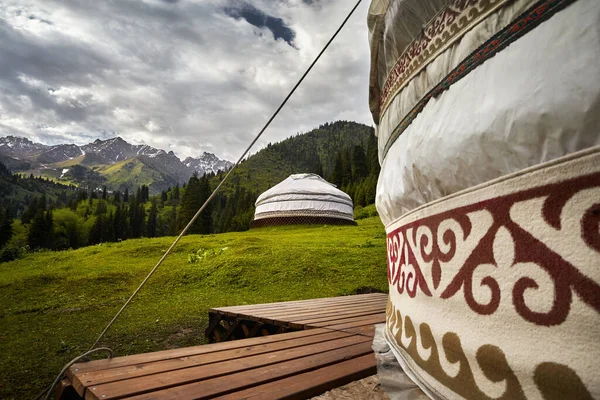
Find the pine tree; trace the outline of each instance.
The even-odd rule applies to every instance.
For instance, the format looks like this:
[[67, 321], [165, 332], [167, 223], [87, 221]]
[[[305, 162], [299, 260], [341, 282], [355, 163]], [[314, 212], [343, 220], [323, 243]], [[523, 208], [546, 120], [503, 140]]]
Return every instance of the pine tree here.
[[107, 205], [106, 201], [102, 200], [97, 201], [96, 210], [95, 214], [97, 215], [106, 214], [107, 210]]
[[173, 206], [169, 215], [168, 220], [168, 235], [174, 236], [174, 235], [178, 234], [178, 222], [177, 207]]
[[341, 153], [337, 153], [334, 164], [334, 168], [333, 169], [332, 174], [329, 178], [329, 181], [334, 184], [339, 188], [342, 186], [344, 172], [343, 174], [343, 164], [342, 157]]
[[168, 234], [167, 229], [167, 227], [161, 215], [157, 215], [156, 230], [156, 236], [159, 237], [165, 236]]
[[113, 226], [113, 232], [115, 240], [125, 240], [127, 237], [127, 209], [119, 204], [118, 204], [115, 211], [112, 224]]
[[104, 215], [98, 215], [95, 220], [95, 221], [90, 230], [88, 238], [88, 241], [90, 245], [102, 243], [104, 227]]
[[352, 157], [352, 179], [356, 181], [361, 179], [369, 175], [369, 170], [367, 160], [364, 149], [361, 145], [356, 145], [353, 150]]
[[[187, 225], [201, 206], [202, 204], [200, 181], [196, 172], [190, 178], [181, 199], [180, 218], [179, 228], [182, 229]], [[202, 225], [199, 218], [189, 229], [188, 233], [195, 233], [193, 234], [201, 233], [202, 229]]]
[[113, 242], [116, 240], [114, 232], [114, 214], [115, 213], [111, 212], [105, 217], [105, 222], [102, 233], [102, 238], [103, 242]]
[[157, 217], [158, 213], [156, 201], [156, 198], [153, 197], [151, 207], [149, 213], [146, 227], [147, 237], [157, 237]]
[[13, 220], [11, 213], [9, 208], [3, 209], [0, 204], [0, 248], [10, 240], [13, 234], [12, 224]]
[[341, 186], [349, 184], [352, 179], [352, 173], [351, 154], [349, 148], [347, 151], [343, 151], [341, 159], [342, 159], [342, 173]]
[[131, 237], [136, 238], [142, 237], [144, 233], [144, 228], [145, 212], [144, 205], [140, 203], [141, 193], [141, 189], [138, 188], [137, 194], [133, 198], [132, 203], [129, 210], [130, 219]]
[[[208, 234], [212, 232], [212, 216], [213, 204], [209, 203], [203, 211], [199, 218], [201, 222], [200, 233], [204, 234]], [[204, 204], [211, 194], [211, 190], [208, 176], [206, 174], [201, 178], [198, 191], [200, 198], [200, 205]]]
[[33, 218], [34, 218], [38, 211], [38, 200], [35, 196], [30, 202], [28, 207], [27, 208], [23, 213], [21, 217], [22, 223], [26, 224], [30, 223]]
[[29, 246], [33, 250], [41, 248], [50, 248], [52, 241], [53, 219], [51, 210], [46, 212], [41, 209], [40, 208], [32, 221], [27, 238]]
[[44, 195], [43, 193], [38, 202], [38, 210], [45, 211], [46, 211], [47, 207], [47, 200], [45, 194]]
[[139, 191], [140, 199], [140, 203], [146, 203], [149, 199], [149, 187], [145, 185], [143, 185], [138, 189]]

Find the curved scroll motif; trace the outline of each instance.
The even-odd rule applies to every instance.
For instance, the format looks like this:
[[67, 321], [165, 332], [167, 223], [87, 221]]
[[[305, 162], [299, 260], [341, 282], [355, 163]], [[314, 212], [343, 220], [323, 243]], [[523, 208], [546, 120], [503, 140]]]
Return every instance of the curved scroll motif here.
[[[440, 383], [464, 398], [488, 400], [492, 397], [488, 394], [490, 385], [499, 382], [504, 383], [502, 393], [492, 398], [518, 400], [526, 398], [515, 374], [509, 365], [504, 354], [500, 348], [490, 345], [484, 345], [478, 349], [475, 358], [479, 368], [483, 371], [486, 381], [478, 383], [473, 372], [473, 366], [469, 362], [461, 343], [460, 337], [456, 333], [446, 332], [441, 336], [442, 349], [438, 349], [433, 333], [429, 325], [425, 323], [420, 324], [417, 330], [410, 317], [402, 315], [399, 310], [392, 306], [388, 315], [388, 328], [395, 338], [396, 343], [406, 352], [417, 365]], [[458, 364], [458, 373], [450, 373], [444, 369], [440, 354], [444, 354], [447, 359], [442, 361], [446, 364]], [[426, 360], [420, 356], [417, 341], [418, 336], [423, 347], [429, 350], [429, 356]], [[410, 338], [408, 345], [404, 345], [401, 335]]]
[[[394, 337], [395, 343], [403, 349], [417, 366], [427, 372], [432, 378], [458, 395], [470, 399], [525, 399], [526, 397], [517, 375], [520, 371], [514, 371], [501, 348], [485, 343], [474, 350], [474, 357], [468, 356], [463, 348], [460, 337], [455, 332], [433, 332], [427, 323], [421, 323], [417, 329], [409, 316], [404, 315], [389, 302], [387, 310], [387, 327]], [[565, 365], [552, 362], [543, 362], [532, 368], [532, 380], [545, 399], [592, 399], [591, 394], [575, 371]], [[485, 379], [476, 379], [474, 371], [477, 367], [483, 374]], [[493, 390], [494, 384], [500, 384], [501, 390], [497, 392]], [[421, 357], [424, 352], [427, 357]], [[458, 366], [453, 368], [448, 366]]]
[[388, 233], [388, 278], [391, 288], [412, 298], [421, 295], [447, 299], [462, 295], [465, 302], [472, 311], [481, 315], [489, 315], [496, 312], [503, 298], [509, 298], [516, 313], [529, 322], [539, 325], [551, 326], [560, 324], [567, 318], [574, 294], [600, 314], [600, 244], [600, 172], [550, 185], [521, 191], [425, 217]]

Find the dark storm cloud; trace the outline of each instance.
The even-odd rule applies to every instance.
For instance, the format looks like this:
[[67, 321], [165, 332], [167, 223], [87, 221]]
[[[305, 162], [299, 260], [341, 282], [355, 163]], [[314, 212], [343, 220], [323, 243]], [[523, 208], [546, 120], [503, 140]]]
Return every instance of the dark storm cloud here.
[[243, 19], [252, 25], [261, 28], [267, 28], [273, 33], [275, 41], [276, 40], [281, 38], [291, 46], [295, 47], [294, 42], [295, 34], [293, 30], [289, 28], [281, 18], [274, 17], [267, 14], [248, 3], [240, 3], [236, 2], [236, 6], [226, 7], [224, 11], [228, 15], [237, 19]]
[[[114, 67], [116, 61], [107, 59], [88, 47], [76, 42], [60, 41], [50, 42], [39, 37], [26, 34], [0, 19], [0, 79], [7, 79], [12, 81], [22, 74], [39, 77], [51, 85], [57, 86], [64, 82], [73, 81], [82, 84], [89, 83], [91, 77], [102, 76], [104, 71], [110, 67]], [[89, 73], [81, 73], [85, 70]]]

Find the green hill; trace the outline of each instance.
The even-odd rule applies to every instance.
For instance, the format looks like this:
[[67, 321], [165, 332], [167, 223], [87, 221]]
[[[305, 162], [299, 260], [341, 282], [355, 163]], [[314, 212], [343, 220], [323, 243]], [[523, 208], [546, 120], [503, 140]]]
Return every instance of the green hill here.
[[97, 169], [103, 177], [106, 178], [106, 185], [115, 190], [123, 191], [127, 189], [131, 192], [140, 186], [145, 185], [149, 187], [151, 193], [155, 194], [174, 186], [179, 183], [186, 182], [192, 174], [188, 171], [182, 171], [179, 165], [174, 165], [173, 161], [170, 156], [162, 155], [153, 157], [143, 156], [137, 156], [115, 164], [105, 166], [101, 166]]
[[260, 193], [275, 185], [292, 174], [309, 172], [317, 173], [327, 179], [332, 174], [336, 157], [339, 153], [348, 151], [358, 144], [366, 148], [369, 141], [369, 137], [373, 135], [373, 129], [366, 125], [349, 121], [338, 121], [322, 125], [318, 128], [303, 134], [298, 134], [278, 143], [270, 144], [265, 148], [243, 161], [230, 177], [230, 182], [225, 185], [224, 193], [233, 193], [237, 185], [248, 191]]
[[[162, 181], [163, 177], [161, 173], [145, 164], [141, 157], [136, 157], [108, 166], [102, 170], [101, 175], [107, 179], [107, 186], [119, 190], [123, 191], [127, 189], [131, 190], [142, 185], [149, 185], [153, 184], [157, 181]], [[177, 183], [172, 181], [164, 189]]]
[[[269, 228], [245, 232], [202, 236], [187, 235], [109, 333], [103, 344], [110, 346], [119, 355], [159, 350], [202, 343], [207, 320], [207, 312], [210, 307], [271, 302], [353, 294], [365, 287], [385, 291], [387, 287], [384, 228], [376, 216], [358, 220], [358, 226], [338, 227], [326, 226]], [[67, 251], [32, 253], [17, 261], [0, 264], [0, 319], [2, 326], [0, 345], [0, 398], [7, 399], [33, 398], [50, 382], [66, 362], [88, 349], [99, 333], [171, 243], [172, 237], [153, 239], [136, 239]], [[200, 254], [202, 259], [194, 264], [188, 261], [189, 254]]]

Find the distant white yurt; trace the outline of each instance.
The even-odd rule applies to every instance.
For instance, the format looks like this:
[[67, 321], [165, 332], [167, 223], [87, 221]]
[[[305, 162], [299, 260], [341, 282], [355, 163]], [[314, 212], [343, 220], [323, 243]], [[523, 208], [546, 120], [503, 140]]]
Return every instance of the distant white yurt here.
[[280, 225], [306, 224], [354, 225], [353, 212], [353, 202], [349, 195], [336, 188], [336, 186], [326, 181], [318, 175], [306, 173], [292, 175], [259, 196], [256, 202], [255, 217], [251, 228]]

